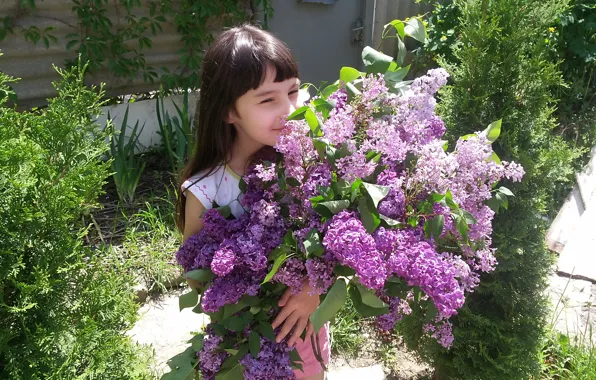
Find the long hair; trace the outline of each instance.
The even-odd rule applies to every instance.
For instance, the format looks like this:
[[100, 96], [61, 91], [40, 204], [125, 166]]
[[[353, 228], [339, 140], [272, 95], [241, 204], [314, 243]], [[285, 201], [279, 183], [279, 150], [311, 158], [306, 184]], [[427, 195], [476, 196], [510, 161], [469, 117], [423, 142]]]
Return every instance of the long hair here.
[[[236, 100], [251, 89], [257, 89], [265, 80], [267, 67], [272, 67], [276, 70], [275, 83], [299, 77], [298, 66], [287, 45], [268, 32], [248, 24], [226, 30], [217, 37], [204, 56], [202, 63], [201, 82], [195, 127], [194, 153], [180, 174], [179, 185], [198, 172], [206, 171], [205, 177], [211, 174], [219, 165], [226, 164], [236, 133], [233, 125], [225, 122], [226, 116], [230, 110], [235, 111]], [[184, 232], [186, 196], [179, 190], [176, 207], [176, 223], [180, 231]]]

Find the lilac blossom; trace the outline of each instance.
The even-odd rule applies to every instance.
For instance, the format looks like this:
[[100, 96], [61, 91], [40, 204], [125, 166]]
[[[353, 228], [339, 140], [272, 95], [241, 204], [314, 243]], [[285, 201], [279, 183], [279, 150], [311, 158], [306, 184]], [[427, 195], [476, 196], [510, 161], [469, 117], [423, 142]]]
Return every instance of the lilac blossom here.
[[380, 253], [376, 248], [374, 239], [365, 229], [360, 220], [355, 217], [352, 212], [343, 211], [333, 217], [330, 225], [323, 240], [323, 245], [330, 254], [333, 254], [340, 264], [345, 265], [355, 270], [362, 284], [371, 289], [379, 289], [383, 287], [385, 280], [387, 276], [386, 265]]
[[261, 336], [260, 350], [256, 359], [249, 352], [239, 361], [244, 367], [244, 379], [249, 380], [257, 380], [272, 379], [289, 380], [295, 378], [291, 365], [291, 361], [289, 353], [293, 348], [289, 347], [285, 341], [278, 343]]
[[303, 287], [303, 282], [305, 278], [306, 270], [304, 262], [296, 258], [288, 258], [284, 264], [278, 271], [272, 279], [283, 284], [287, 286], [291, 289], [291, 294], [299, 294]]

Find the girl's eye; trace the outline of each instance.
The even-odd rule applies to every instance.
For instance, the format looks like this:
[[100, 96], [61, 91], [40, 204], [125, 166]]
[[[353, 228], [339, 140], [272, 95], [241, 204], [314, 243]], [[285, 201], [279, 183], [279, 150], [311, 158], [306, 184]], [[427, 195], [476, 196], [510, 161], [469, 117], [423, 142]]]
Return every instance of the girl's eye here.
[[298, 94], [299, 90], [294, 90], [290, 92], [289, 95], [293, 95]]
[[260, 103], [262, 104], [271, 102], [274, 100], [271, 98], [269, 98], [264, 100]]

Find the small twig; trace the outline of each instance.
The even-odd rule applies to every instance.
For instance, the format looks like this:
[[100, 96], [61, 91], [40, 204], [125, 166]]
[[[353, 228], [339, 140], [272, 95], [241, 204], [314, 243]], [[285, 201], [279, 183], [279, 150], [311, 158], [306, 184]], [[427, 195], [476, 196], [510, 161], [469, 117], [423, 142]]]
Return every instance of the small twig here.
[[94, 225], [95, 226], [101, 241], [102, 241], [103, 244], [105, 244], [105, 241], [102, 234], [100, 226], [98, 224], [93, 216], [93, 214], [89, 214], [92, 221]]

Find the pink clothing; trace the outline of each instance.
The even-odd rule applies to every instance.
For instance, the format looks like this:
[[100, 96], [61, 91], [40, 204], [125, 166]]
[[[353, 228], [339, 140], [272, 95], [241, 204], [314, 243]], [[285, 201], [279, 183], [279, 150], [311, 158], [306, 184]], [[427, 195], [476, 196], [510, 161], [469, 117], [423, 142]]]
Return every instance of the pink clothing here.
[[[296, 369], [294, 371], [296, 378], [299, 379], [307, 377], [323, 372], [323, 368], [322, 367], [316, 358], [313, 351], [311, 341], [312, 337], [304, 341], [299, 339], [295, 346], [300, 356], [303, 361], [302, 366], [302, 370]], [[329, 363], [331, 353], [330, 346], [329, 324], [327, 323], [318, 332], [321, 355], [323, 360], [326, 365]]]

